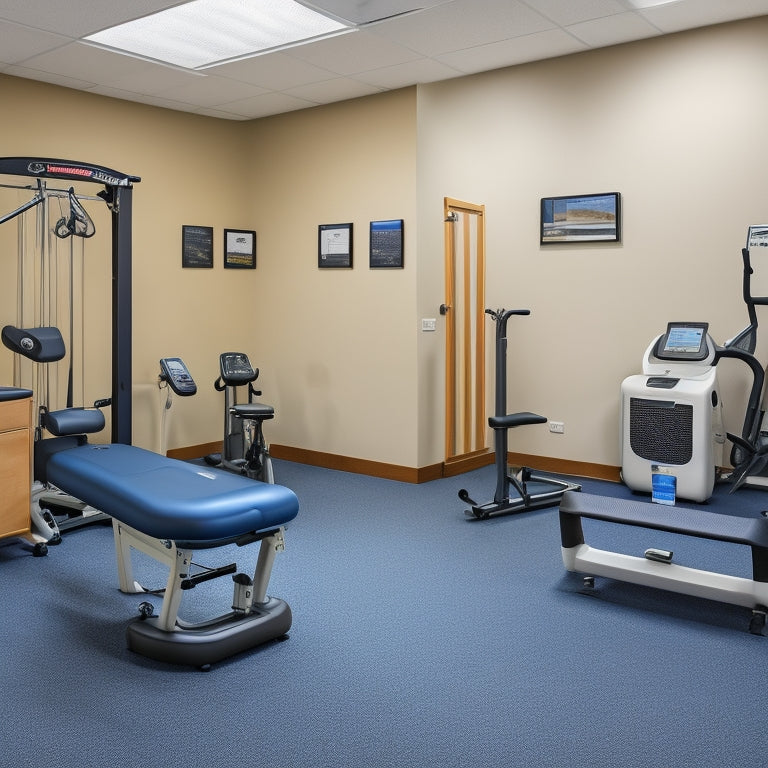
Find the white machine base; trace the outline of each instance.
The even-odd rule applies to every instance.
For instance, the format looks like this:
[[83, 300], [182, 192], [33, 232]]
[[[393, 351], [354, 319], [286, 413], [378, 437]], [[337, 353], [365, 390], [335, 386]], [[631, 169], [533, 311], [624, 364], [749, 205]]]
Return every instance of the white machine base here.
[[[563, 495], [560, 510], [561, 552], [565, 569], [592, 577], [600, 576], [744, 607], [754, 611], [749, 631], [762, 635], [768, 609], [768, 519], [736, 517], [699, 510], [662, 506], [644, 502], [569, 492]], [[752, 555], [753, 579], [745, 578], [679, 565], [671, 562], [673, 553], [650, 549], [641, 557], [593, 548], [585, 542], [581, 518], [592, 519], [718, 541], [741, 544], [750, 547]]]
[[768, 583], [719, 573], [701, 570], [672, 563], [664, 563], [629, 555], [596, 549], [587, 544], [582, 544], [576, 547], [562, 549], [563, 562], [568, 571], [611, 578], [627, 582], [732, 604], [751, 609], [768, 605]]

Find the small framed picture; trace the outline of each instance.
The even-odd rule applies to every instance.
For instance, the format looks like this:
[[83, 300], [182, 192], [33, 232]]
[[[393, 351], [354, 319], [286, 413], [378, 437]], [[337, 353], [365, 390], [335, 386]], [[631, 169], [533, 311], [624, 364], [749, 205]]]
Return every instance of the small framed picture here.
[[182, 268], [213, 268], [213, 227], [186, 225], [182, 225]]
[[394, 220], [374, 221], [370, 222], [369, 259], [369, 268], [400, 268], [404, 267], [403, 258], [403, 248], [404, 236], [402, 219]]
[[256, 269], [256, 231], [246, 230], [224, 229], [224, 267], [236, 269]]
[[597, 242], [621, 242], [621, 201], [619, 192], [585, 195], [541, 198], [540, 244], [546, 244]]
[[352, 268], [353, 246], [352, 233], [353, 227], [352, 223], [319, 225], [318, 234], [318, 268]]

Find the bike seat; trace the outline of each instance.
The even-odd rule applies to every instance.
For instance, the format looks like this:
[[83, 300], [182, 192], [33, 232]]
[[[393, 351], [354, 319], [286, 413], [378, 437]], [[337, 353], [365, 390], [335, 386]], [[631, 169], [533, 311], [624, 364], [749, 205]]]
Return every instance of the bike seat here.
[[231, 406], [230, 411], [236, 418], [247, 419], [255, 419], [266, 420], [274, 417], [274, 407], [270, 405], [258, 403], [247, 403], [243, 404], [238, 404]]
[[502, 416], [493, 416], [488, 419], [489, 426], [494, 429], [507, 429], [525, 425], [539, 424], [547, 422], [546, 417], [530, 412], [519, 412]]

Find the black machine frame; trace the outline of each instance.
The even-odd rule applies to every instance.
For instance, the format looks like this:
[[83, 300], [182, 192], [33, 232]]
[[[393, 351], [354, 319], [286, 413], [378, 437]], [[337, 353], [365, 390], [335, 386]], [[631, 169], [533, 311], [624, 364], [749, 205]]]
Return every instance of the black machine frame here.
[[[133, 185], [141, 181], [140, 177], [101, 166], [75, 161], [36, 157], [1, 157], [0, 162], [0, 175], [60, 179], [101, 184], [105, 188], [97, 195], [103, 199], [111, 212], [112, 238], [112, 442], [128, 444], [132, 443], [132, 199]], [[13, 213], [17, 214], [34, 204], [34, 202]]]

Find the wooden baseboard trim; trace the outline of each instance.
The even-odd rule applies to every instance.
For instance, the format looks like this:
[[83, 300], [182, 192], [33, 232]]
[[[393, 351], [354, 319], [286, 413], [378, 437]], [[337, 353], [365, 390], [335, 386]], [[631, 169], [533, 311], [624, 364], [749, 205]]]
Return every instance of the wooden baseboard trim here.
[[414, 468], [374, 461], [349, 457], [311, 450], [272, 444], [270, 448], [271, 457], [314, 466], [411, 483], [420, 483], [439, 478], [442, 470], [441, 465], [434, 465], [430, 467]]
[[[287, 446], [272, 444], [269, 449], [274, 458], [303, 464], [404, 482], [418, 484], [445, 477], [452, 477], [494, 463], [494, 453], [489, 451], [418, 468], [409, 467]], [[539, 471], [571, 476], [620, 482], [620, 467], [516, 453], [508, 453], [508, 463], [514, 466], [526, 466]], [[222, 442], [214, 442], [201, 445], [172, 449], [167, 452], [167, 456], [183, 460], [190, 460], [222, 451]]]
[[515, 453], [508, 453], [508, 462], [514, 466], [526, 466], [541, 471], [571, 476], [603, 480], [614, 482], [621, 482], [620, 467], [539, 456]]
[[459, 475], [494, 463], [495, 457], [494, 453], [488, 449], [477, 453], [457, 458], [447, 460], [443, 465], [442, 477], [450, 477]]
[[175, 458], [181, 460], [188, 460], [197, 459], [212, 454], [221, 453], [223, 449], [223, 443], [220, 441], [193, 446], [172, 449], [168, 450], [166, 455], [171, 458]]

